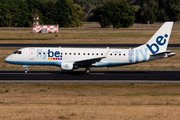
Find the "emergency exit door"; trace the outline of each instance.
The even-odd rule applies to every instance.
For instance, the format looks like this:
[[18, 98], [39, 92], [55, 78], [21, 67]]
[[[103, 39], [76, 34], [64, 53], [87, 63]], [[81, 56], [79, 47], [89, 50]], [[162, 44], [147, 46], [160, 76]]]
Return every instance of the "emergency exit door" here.
[[34, 48], [30, 48], [29, 51], [30, 60], [34, 60], [35, 56], [35, 49]]

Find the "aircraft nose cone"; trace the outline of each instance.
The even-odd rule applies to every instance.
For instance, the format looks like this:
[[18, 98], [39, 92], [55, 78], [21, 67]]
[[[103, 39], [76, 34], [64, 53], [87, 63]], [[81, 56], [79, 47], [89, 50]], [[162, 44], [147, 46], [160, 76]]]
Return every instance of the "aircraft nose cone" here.
[[10, 61], [10, 57], [8, 57], [4, 59], [4, 62], [8, 63]]
[[5, 62], [7, 63], [8, 62], [8, 58], [5, 58], [4, 61]]

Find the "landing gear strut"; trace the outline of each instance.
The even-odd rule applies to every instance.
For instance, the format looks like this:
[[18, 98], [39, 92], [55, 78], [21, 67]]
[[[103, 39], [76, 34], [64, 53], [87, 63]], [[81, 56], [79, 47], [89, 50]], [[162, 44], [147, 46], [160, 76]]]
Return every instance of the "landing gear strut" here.
[[23, 65], [23, 66], [25, 69], [25, 73], [29, 72], [28, 71], [28, 66], [27, 65]]
[[85, 70], [85, 74], [89, 74], [91, 70], [89, 69], [91, 68], [86, 68]]
[[25, 73], [29, 72], [28, 71], [28, 67], [25, 68]]

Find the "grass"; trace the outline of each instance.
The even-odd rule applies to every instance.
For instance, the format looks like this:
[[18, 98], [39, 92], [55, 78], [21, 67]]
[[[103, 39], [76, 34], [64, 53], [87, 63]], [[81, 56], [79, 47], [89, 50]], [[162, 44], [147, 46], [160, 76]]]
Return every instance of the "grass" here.
[[47, 90], [41, 89], [40, 92], [47, 92]]
[[9, 92], [9, 90], [5, 90], [5, 93]]
[[65, 120], [63, 119], [68, 119], [70, 118], [62, 115], [57, 118], [61, 119]]
[[[86, 24], [81, 28], [59, 28], [59, 32], [54, 34], [40, 34], [30, 33], [32, 32], [32, 28], [11, 28], [7, 29], [3, 28], [0, 28], [0, 39], [1, 43], [39, 43], [50, 44], [55, 43], [53, 44], [60, 43], [58, 44], [63, 43], [69, 44], [73, 43], [88, 44], [99, 44], [103, 43], [110, 44], [123, 44], [127, 43], [131, 44], [136, 43], [141, 44], [146, 43], [157, 30], [163, 23], [156, 23], [152, 25], [140, 24], [134, 24], [132, 27], [128, 28], [112, 29], [114, 28], [100, 28], [99, 23], [94, 23], [96, 24]], [[176, 22], [174, 24], [170, 40], [170, 44], [173, 44], [180, 43], [179, 38], [180, 38], [180, 34], [179, 30], [180, 26], [180, 23]]]
[[[146, 120], [154, 119], [158, 120], [169, 119], [179, 119], [180, 105], [180, 84], [120, 84], [114, 83], [104, 84], [98, 83], [94, 84], [82, 83], [77, 83], [73, 84], [69, 83], [43, 83], [37, 86], [36, 83], [29, 84], [7, 83], [0, 84], [0, 91], [11, 90], [5, 94], [0, 94], [0, 109], [4, 109], [0, 113], [0, 119], [16, 119], [20, 120], [29, 119], [31, 120], [36, 119], [42, 119], [46, 120], [53, 119], [68, 119], [73, 120], [96, 119], [101, 119], [105, 120], [114, 119], [112, 120], [127, 119], [131, 120], [138, 119], [148, 119]], [[44, 90], [50, 88], [47, 92], [42, 92], [39, 90], [39, 86]], [[2, 87], [6, 85], [6, 88]], [[80, 94], [81, 92], [82, 96]]]

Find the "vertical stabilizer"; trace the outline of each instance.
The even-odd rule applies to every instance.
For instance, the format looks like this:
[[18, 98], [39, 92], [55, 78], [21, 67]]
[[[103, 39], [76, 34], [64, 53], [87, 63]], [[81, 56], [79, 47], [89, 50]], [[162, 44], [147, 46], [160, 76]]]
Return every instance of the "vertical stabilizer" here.
[[143, 49], [147, 48], [148, 49], [148, 53], [151, 55], [161, 53], [166, 51], [170, 36], [173, 24], [173, 22], [165, 22], [159, 29], [151, 38], [147, 43], [141, 46], [137, 47], [138, 48], [145, 48]]

